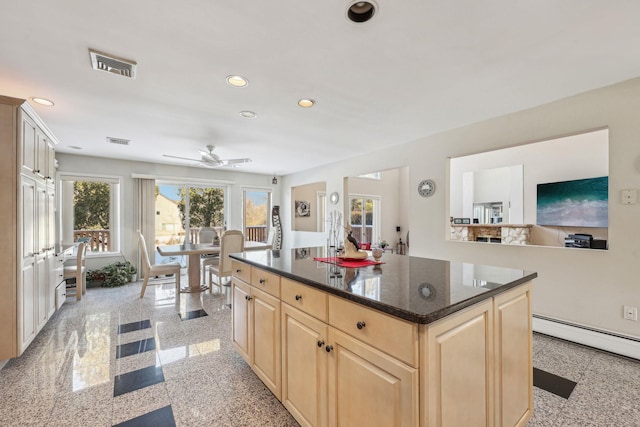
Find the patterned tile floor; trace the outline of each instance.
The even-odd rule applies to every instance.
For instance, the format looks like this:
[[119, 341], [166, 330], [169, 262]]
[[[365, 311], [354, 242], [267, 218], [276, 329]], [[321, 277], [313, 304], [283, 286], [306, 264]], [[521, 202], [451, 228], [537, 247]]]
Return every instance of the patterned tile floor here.
[[[10, 361], [0, 372], [0, 426], [298, 426], [295, 421], [252, 372], [232, 347], [230, 340], [231, 313], [227, 294], [182, 294], [179, 305], [175, 304], [174, 284], [168, 283], [148, 287], [144, 299], [139, 298], [140, 283], [117, 288], [90, 288], [81, 303], [71, 299], [53, 317], [21, 357]], [[640, 362], [616, 356], [541, 335], [534, 335], [535, 413], [528, 426], [640, 426]]]

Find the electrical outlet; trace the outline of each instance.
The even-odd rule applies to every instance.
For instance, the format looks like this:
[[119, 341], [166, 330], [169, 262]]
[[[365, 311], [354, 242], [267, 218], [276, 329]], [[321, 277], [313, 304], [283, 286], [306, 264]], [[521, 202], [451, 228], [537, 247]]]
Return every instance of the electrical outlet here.
[[625, 306], [623, 308], [623, 318], [627, 320], [638, 321], [638, 311], [637, 307]]

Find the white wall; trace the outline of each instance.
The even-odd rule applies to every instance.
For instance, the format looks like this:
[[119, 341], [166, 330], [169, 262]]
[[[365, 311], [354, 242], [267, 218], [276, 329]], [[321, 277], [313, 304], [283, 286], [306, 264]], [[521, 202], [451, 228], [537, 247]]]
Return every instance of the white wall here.
[[93, 257], [87, 260], [88, 268], [95, 268], [117, 260], [121, 260], [123, 256], [128, 260], [137, 260], [138, 253], [134, 225], [134, 213], [131, 208], [134, 204], [134, 180], [131, 174], [153, 175], [159, 178], [174, 179], [183, 179], [194, 178], [199, 180], [224, 181], [228, 182], [228, 197], [226, 201], [229, 208], [229, 216], [227, 220], [227, 229], [242, 229], [243, 223], [243, 206], [242, 193], [244, 188], [263, 189], [269, 189], [273, 191], [273, 205], [279, 204], [280, 196], [280, 185], [275, 185], [271, 183], [272, 176], [253, 174], [217, 169], [208, 169], [196, 167], [185, 167], [109, 159], [59, 153], [55, 156], [59, 164], [57, 173], [102, 175], [121, 177], [121, 183], [120, 192], [121, 196], [120, 217], [121, 255], [113, 257]]
[[[640, 120], [636, 117], [640, 107], [640, 78], [612, 86], [577, 95], [532, 109], [489, 120], [424, 138], [416, 141], [288, 176], [283, 181], [283, 200], [287, 200], [290, 186], [321, 180], [327, 180], [327, 192], [338, 191], [342, 196], [342, 177], [405, 165], [409, 166], [409, 222], [412, 255], [518, 268], [539, 272], [533, 288], [533, 309], [536, 314], [637, 337], [640, 323], [622, 319], [622, 304], [640, 307], [640, 205], [621, 205], [619, 191], [628, 188], [640, 188]], [[610, 250], [602, 251], [534, 246], [514, 246], [448, 241], [449, 205], [447, 159], [551, 138], [604, 127], [609, 127], [609, 186], [610, 190], [609, 231]], [[426, 177], [436, 181], [436, 193], [430, 198], [421, 198], [416, 191], [418, 182]], [[305, 236], [285, 232], [285, 245], [305, 246]], [[548, 165], [559, 169], [565, 165], [549, 160]], [[284, 230], [290, 230], [290, 223], [284, 223]], [[283, 218], [291, 217], [288, 211]]]

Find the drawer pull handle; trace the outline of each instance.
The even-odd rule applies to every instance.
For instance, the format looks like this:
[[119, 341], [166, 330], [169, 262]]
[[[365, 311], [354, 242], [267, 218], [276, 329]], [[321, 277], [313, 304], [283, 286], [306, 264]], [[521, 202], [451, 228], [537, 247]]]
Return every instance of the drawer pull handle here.
[[240, 273], [241, 271], [241, 269], [237, 269], [236, 272], [236, 273]]
[[358, 321], [356, 325], [359, 330], [363, 329], [366, 325], [367, 324], [363, 321]]
[[246, 295], [245, 298], [247, 301], [251, 301], [253, 299], [252, 296]]
[[321, 347], [326, 343], [322, 340], [318, 340], [317, 342], [317, 346], [320, 347]]
[[299, 294], [295, 295], [295, 297], [296, 301], [300, 301], [302, 299], [302, 295]]
[[260, 284], [264, 284], [266, 281], [265, 279], [261, 278], [259, 281]]
[[325, 348], [326, 352], [329, 353], [333, 350], [333, 346], [331, 345], [327, 345]]

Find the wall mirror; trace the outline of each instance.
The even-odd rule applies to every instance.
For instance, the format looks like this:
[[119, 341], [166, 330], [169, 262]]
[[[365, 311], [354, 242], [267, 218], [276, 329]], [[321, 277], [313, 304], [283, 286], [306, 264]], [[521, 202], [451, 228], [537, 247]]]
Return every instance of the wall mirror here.
[[598, 241], [594, 245], [602, 245], [608, 238], [608, 156], [609, 144], [608, 129], [600, 129], [544, 141], [521, 145], [499, 150], [449, 159], [449, 187], [450, 195], [449, 216], [451, 220], [450, 233], [451, 240], [554, 246], [569, 246], [571, 236], [585, 234]]
[[[398, 242], [406, 243], [408, 230], [408, 209], [409, 191], [415, 191], [409, 184], [409, 173], [408, 166], [373, 172], [357, 176], [352, 176], [344, 178], [345, 226], [351, 226], [353, 236], [361, 243], [367, 243], [378, 244], [384, 241], [388, 244], [388, 250], [398, 251]], [[408, 251], [405, 245], [404, 252]]]
[[323, 232], [325, 229], [325, 222], [327, 207], [326, 182], [317, 182], [298, 186], [291, 188], [291, 198], [292, 204], [291, 208], [292, 216], [292, 224], [294, 232], [295, 231]]

